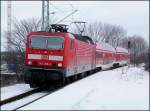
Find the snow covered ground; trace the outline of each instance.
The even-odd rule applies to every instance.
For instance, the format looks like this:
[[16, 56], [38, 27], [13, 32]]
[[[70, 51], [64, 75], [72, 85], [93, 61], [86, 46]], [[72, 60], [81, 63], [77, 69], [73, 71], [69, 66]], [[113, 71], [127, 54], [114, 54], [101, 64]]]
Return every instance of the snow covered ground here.
[[[31, 90], [33, 90], [33, 88], [29, 88], [31, 87], [27, 84], [17, 84], [15, 85], [4, 87], [1, 88], [1, 100], [2, 100], [12, 97], [16, 95], [23, 94], [21, 93], [27, 92]], [[43, 92], [36, 93], [20, 100], [18, 100], [14, 102], [9, 103], [1, 106], [1, 110], [14, 110], [15, 108], [19, 108], [18, 107], [30, 102], [31, 101], [32, 101], [48, 93], [46, 92], [43, 91]]]
[[12, 110], [13, 110], [28, 103], [48, 93], [46, 92], [39, 92], [41, 93], [36, 93], [25, 98], [18, 100], [14, 102], [9, 103], [1, 106], [1, 110], [7, 110], [5, 111]]
[[35, 102], [24, 107], [19, 109], [20, 110], [148, 110], [149, 108], [149, 72], [143, 71], [145, 70], [141, 67], [124, 67], [116, 69], [107, 71], [102, 71], [90, 76], [86, 78], [69, 85], [58, 91]]
[[17, 95], [21, 94], [25, 92], [27, 92], [33, 89], [31, 88], [30, 87], [28, 84], [15, 84], [15, 85], [4, 87], [1, 88], [1, 100], [3, 100]]

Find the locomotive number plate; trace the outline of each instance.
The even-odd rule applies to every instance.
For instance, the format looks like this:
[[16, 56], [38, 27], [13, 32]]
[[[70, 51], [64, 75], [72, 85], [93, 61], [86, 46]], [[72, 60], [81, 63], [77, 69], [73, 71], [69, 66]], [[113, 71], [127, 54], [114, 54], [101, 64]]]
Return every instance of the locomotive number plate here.
[[49, 56], [47, 55], [42, 55], [42, 59], [49, 59]]

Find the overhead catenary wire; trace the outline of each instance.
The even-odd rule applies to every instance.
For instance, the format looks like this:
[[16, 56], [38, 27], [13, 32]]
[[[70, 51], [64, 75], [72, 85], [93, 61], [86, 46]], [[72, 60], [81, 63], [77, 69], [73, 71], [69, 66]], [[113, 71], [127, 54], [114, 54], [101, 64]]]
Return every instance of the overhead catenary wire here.
[[[82, 23], [81, 22], [80, 23], [78, 22], [78, 25], [77, 25], [77, 22], [75, 20], [73, 15], [74, 15], [74, 13], [76, 13], [78, 10], [74, 10], [74, 6], [71, 3], [68, 4], [71, 6], [72, 9], [72, 12], [70, 13], [68, 15], [57, 21], [56, 23], [53, 24], [58, 24], [67, 19], [68, 17], [72, 16], [71, 19], [72, 22], [70, 22], [69, 26], [71, 26], [72, 23], [75, 23], [76, 26], [78, 30], [80, 31], [81, 34], [85, 31], [85, 24], [86, 22], [84, 22], [84, 26], [83, 27], [81, 27], [82, 25], [81, 25], [83, 22]], [[64, 11], [57, 7], [52, 2], [49, 2], [50, 5], [56, 9], [63, 13], [63, 14], [67, 14]], [[49, 24], [46, 26], [47, 29], [49, 27], [50, 24]], [[46, 2], [47, 0], [45, 0]], [[50, 12], [49, 13], [50, 14]], [[43, 0], [44, 1], [44, 0]], [[43, 8], [44, 9], [44, 8]], [[54, 13], [53, 13], [54, 14]], [[79, 26], [80, 25], [80, 26]], [[80, 27], [81, 27], [81, 28]]]
[[[66, 11], [63, 10], [54, 5], [51, 1], [50, 4], [50, 5], [59, 11], [64, 14], [66, 14]], [[71, 7], [72, 12], [76, 11], [75, 10], [74, 6], [68, 1], [70, 3], [68, 3]], [[67, 22], [72, 22], [75, 21], [74, 16], [74, 14], [72, 14], [72, 17], [70, 21]], [[71, 24], [73, 23], [69, 23]], [[58, 13], [58, 12], [57, 11], [57, 13]]]
[[59, 11], [65, 14], [65, 12], [57, 7], [53, 4], [50, 2], [49, 2], [51, 6], [52, 6]]
[[63, 21], [70, 16], [78, 11], [79, 10], [76, 10], [72, 12], [57, 22], [54, 24], [57, 24]]

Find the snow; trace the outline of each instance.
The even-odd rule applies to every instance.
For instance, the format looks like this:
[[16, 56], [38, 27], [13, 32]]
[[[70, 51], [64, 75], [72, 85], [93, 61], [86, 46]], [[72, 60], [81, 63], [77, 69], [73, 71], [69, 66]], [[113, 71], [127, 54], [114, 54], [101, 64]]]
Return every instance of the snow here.
[[5, 111], [9, 110], [13, 110], [28, 103], [46, 94], [48, 92], [43, 92], [45, 93], [42, 92], [40, 93], [36, 93], [25, 98], [18, 100], [14, 102], [12, 102], [8, 104], [3, 105], [1, 106], [1, 110], [7, 110]]
[[1, 100], [2, 100], [12, 97], [16, 95], [23, 94], [21, 93], [27, 92], [33, 89], [31, 88], [30, 87], [28, 84], [16, 84], [14, 85], [5, 87], [1, 87]]
[[120, 47], [117, 47], [116, 50], [116, 52], [121, 52], [128, 53], [128, 50], [124, 48]]
[[1, 64], [1, 74], [12, 75], [16, 75], [16, 73], [14, 71], [10, 70], [8, 70], [8, 64], [4, 63], [6, 64]]
[[97, 44], [96, 49], [100, 49], [109, 51], [114, 52], [115, 52], [115, 51], [114, 47], [113, 47], [107, 43], [106, 43], [101, 42]]
[[149, 108], [149, 73], [143, 70], [145, 69], [141, 67], [132, 67], [128, 68], [126, 65], [126, 67], [122, 67], [117, 69], [106, 71], [102, 71], [90, 76], [86, 78], [69, 85], [58, 91], [39, 100], [24, 107], [19, 109], [20, 110], [148, 110]]
[[16, 75], [16, 73], [15, 72], [11, 72], [7, 70], [8, 71], [2, 71], [0, 72], [2, 76], [3, 75]]

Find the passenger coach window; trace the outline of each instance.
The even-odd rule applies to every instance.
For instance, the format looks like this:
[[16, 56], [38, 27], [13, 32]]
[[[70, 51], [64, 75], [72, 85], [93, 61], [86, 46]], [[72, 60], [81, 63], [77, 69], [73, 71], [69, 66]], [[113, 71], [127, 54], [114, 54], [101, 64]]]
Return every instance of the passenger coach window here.
[[102, 58], [103, 57], [103, 53], [100, 53], [96, 52], [96, 57], [98, 58]]
[[74, 41], [75, 40], [71, 39], [70, 48], [73, 49], [74, 47]]

